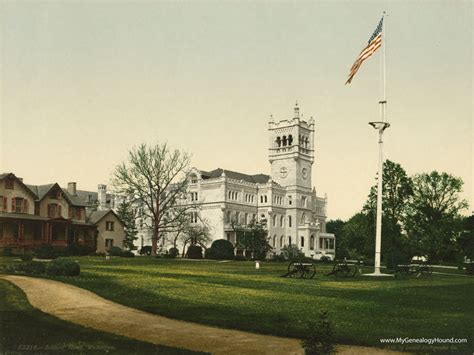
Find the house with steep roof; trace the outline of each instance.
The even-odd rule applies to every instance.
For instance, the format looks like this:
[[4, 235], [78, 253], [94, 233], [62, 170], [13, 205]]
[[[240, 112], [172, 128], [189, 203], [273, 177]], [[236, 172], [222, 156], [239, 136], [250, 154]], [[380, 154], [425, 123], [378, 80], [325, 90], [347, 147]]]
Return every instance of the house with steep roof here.
[[[56, 183], [41, 185], [25, 184], [22, 179], [11, 173], [2, 173], [0, 177], [0, 248], [9, 247], [19, 250], [31, 249], [39, 245], [46, 244], [58, 247], [66, 247], [71, 244], [86, 245], [104, 252], [106, 248], [104, 236], [100, 235], [101, 223], [107, 223], [108, 214], [104, 213], [101, 219], [97, 219], [91, 211], [98, 203], [97, 196], [101, 194], [84, 191], [80, 193], [76, 190], [76, 183], [69, 183], [67, 189], [61, 187]], [[110, 244], [123, 247], [123, 224], [114, 212], [111, 220], [117, 227], [116, 232], [111, 235], [110, 230], [103, 230], [108, 239], [114, 239]]]

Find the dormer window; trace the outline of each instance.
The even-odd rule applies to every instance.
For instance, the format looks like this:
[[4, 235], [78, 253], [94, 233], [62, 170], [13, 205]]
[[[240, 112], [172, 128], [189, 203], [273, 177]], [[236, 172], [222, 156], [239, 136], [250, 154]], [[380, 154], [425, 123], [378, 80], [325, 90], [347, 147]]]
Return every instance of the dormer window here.
[[50, 197], [54, 199], [60, 199], [61, 197], [61, 192], [59, 190], [55, 189], [56, 190], [52, 190], [50, 194]]
[[14, 189], [14, 180], [12, 179], [6, 179], [5, 182], [5, 189]]

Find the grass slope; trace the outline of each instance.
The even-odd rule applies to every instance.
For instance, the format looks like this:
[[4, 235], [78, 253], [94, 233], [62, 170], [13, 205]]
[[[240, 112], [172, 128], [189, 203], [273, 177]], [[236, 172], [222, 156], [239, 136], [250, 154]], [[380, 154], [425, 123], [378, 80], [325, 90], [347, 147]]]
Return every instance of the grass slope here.
[[152, 313], [195, 322], [268, 334], [301, 338], [306, 335], [307, 322], [316, 319], [320, 311], [327, 310], [334, 324], [338, 343], [380, 346], [379, 338], [403, 337], [418, 338], [425, 337], [454, 338], [468, 338], [471, 347], [474, 340], [473, 333], [474, 306], [472, 300], [474, 292], [474, 278], [454, 275], [433, 275], [429, 277], [393, 279], [375, 279], [371, 278], [339, 279], [323, 276], [332, 266], [318, 266], [318, 276], [312, 280], [286, 279], [278, 277], [286, 272], [286, 264], [262, 263], [260, 270], [255, 270], [253, 262], [230, 262], [171, 260], [143, 257], [131, 259], [115, 258], [107, 261], [103, 258], [83, 257], [74, 259], [81, 261], [81, 277], [70, 278], [64, 277], [56, 279], [82, 287], [113, 301]]
[[73, 353], [101, 354], [105, 353], [122, 354], [195, 354], [195, 352], [155, 345], [105, 333], [66, 322], [35, 309], [29, 304], [23, 291], [6, 281], [0, 279], [0, 353], [4, 354], [37, 353], [45, 354], [54, 353], [58, 354]]

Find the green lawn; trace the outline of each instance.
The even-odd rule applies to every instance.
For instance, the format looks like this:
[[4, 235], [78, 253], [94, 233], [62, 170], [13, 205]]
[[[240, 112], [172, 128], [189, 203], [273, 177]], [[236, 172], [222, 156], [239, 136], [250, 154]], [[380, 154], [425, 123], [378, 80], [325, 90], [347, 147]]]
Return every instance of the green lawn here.
[[7, 354], [46, 354], [55, 353], [59, 354], [74, 353], [101, 354], [105, 353], [122, 354], [197, 354], [194, 352], [162, 346], [158, 346], [90, 329], [64, 321], [35, 309], [29, 304], [23, 291], [6, 281], [0, 279], [0, 354]]
[[[429, 277], [393, 279], [376, 279], [368, 278], [344, 279], [322, 276], [332, 268], [328, 265], [318, 266], [318, 276], [312, 280], [287, 279], [278, 277], [286, 271], [286, 265], [277, 263], [261, 263], [261, 270], [255, 270], [253, 262], [229, 262], [174, 260], [159, 259], [148, 257], [106, 259], [93, 257], [75, 258], [81, 265], [81, 276], [73, 278], [62, 277], [57, 279], [92, 291], [106, 298], [125, 305], [174, 318], [230, 328], [236, 328], [261, 333], [302, 338], [305, 334], [307, 322], [317, 318], [318, 312], [328, 310], [334, 324], [338, 343], [380, 346], [379, 339], [393, 337], [428, 338], [468, 338], [472, 349], [474, 325], [474, 278], [454, 275], [433, 275]], [[0, 262], [11, 262], [4, 258]]]

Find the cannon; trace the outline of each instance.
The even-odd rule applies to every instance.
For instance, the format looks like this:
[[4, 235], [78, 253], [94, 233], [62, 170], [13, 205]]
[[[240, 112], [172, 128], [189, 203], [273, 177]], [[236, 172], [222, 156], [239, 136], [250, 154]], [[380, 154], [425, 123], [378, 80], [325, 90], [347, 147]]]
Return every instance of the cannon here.
[[325, 275], [328, 276], [333, 275], [337, 276], [350, 277], [354, 277], [359, 274], [360, 274], [360, 268], [361, 262], [357, 260], [345, 260], [341, 261], [336, 261], [331, 272]]
[[313, 279], [316, 273], [316, 268], [314, 263], [308, 262], [291, 262], [288, 266], [288, 272], [284, 275], [282, 277], [298, 278], [307, 279]]

